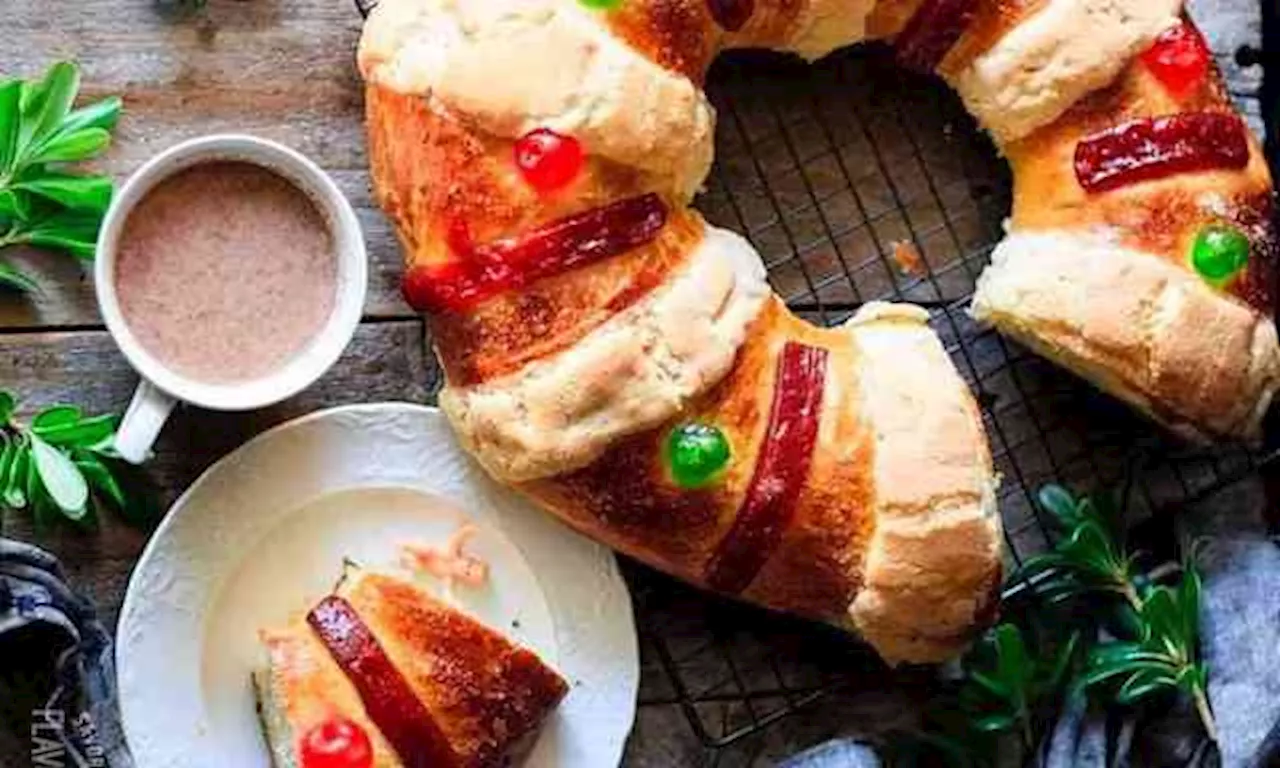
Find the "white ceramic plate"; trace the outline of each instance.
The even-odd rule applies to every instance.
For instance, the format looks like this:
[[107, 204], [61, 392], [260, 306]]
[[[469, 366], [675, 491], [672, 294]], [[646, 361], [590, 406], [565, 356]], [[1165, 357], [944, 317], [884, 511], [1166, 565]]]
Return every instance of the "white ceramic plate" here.
[[264, 433], [215, 464], [179, 498], [149, 544], [131, 578], [119, 625], [117, 655], [125, 733], [140, 768], [203, 766], [265, 768], [271, 764], [257, 722], [249, 674], [264, 659], [256, 632], [308, 607], [334, 585], [344, 556], [371, 568], [394, 563], [399, 545], [413, 540], [439, 544], [468, 519], [481, 529], [466, 548], [490, 562], [490, 581], [484, 589], [453, 588], [456, 601], [479, 618], [534, 648], [570, 681], [570, 692], [544, 730], [526, 768], [597, 768], [617, 765], [634, 717], [639, 665], [631, 603], [611, 552], [570, 531], [484, 475], [459, 449], [443, 416], [434, 409], [403, 403], [340, 408], [313, 414]]

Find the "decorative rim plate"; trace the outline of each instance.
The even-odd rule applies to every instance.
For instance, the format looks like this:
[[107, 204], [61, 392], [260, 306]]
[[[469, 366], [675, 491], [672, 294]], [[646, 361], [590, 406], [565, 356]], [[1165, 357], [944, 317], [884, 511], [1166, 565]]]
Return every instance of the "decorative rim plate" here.
[[468, 520], [481, 530], [467, 547], [490, 562], [489, 585], [477, 591], [458, 586], [448, 591], [461, 606], [541, 653], [570, 682], [570, 693], [544, 728], [526, 768], [594, 768], [617, 765], [634, 719], [639, 659], [630, 599], [611, 552], [573, 532], [489, 478], [460, 450], [444, 417], [432, 407], [393, 403], [337, 408], [312, 414], [265, 432], [213, 465], [177, 500], [147, 546], [131, 578], [116, 638], [121, 704], [126, 737], [140, 767], [225, 766], [268, 768], [270, 761], [258, 724], [249, 673], [264, 660], [256, 635], [259, 627], [278, 625], [328, 591], [339, 574], [344, 556], [373, 568], [393, 565], [399, 544], [415, 541], [438, 543]]

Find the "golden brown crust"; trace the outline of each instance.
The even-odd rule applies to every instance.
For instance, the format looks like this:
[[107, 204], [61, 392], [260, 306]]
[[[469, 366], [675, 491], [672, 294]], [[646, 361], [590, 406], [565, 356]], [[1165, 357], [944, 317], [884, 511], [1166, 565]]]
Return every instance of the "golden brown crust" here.
[[[733, 365], [736, 354], [768, 293], [764, 267], [744, 239], [726, 231], [709, 227], [693, 251], [667, 283], [603, 323], [566, 350], [533, 361], [514, 373], [465, 387], [450, 382], [440, 396], [440, 404], [453, 423], [464, 446], [495, 476], [515, 483], [580, 469], [601, 455], [612, 442], [663, 423], [720, 380]], [[581, 279], [590, 271], [573, 273]]]
[[[749, 329], [731, 371], [716, 387], [661, 426], [620, 442], [589, 466], [575, 472], [517, 486], [524, 492], [580, 530], [661, 569], [691, 581], [702, 582], [706, 563], [734, 520], [758, 453], [768, 413], [776, 358], [789, 316], [776, 299], [770, 299]], [[707, 489], [689, 492], [678, 488], [668, 475], [662, 456], [662, 446], [673, 425], [693, 420], [705, 420], [723, 430], [732, 448], [733, 460], [719, 482]]]
[[[1249, 136], [1249, 161], [1244, 169], [1184, 173], [1090, 194], [1076, 180], [1074, 149], [1082, 139], [1126, 121], [1187, 112], [1235, 113], [1216, 71], [1197, 91], [1175, 97], [1137, 60], [1125, 67], [1114, 83], [1082, 99], [1056, 121], [1005, 147], [1016, 177], [1010, 237], [999, 246], [974, 298], [974, 315], [1092, 380], [1186, 437], [1202, 440], [1220, 437], [1259, 439], [1262, 419], [1280, 385], [1280, 352], [1272, 320], [1276, 258], [1272, 181], [1259, 143]], [[1251, 241], [1250, 261], [1243, 275], [1219, 290], [1197, 275], [1189, 257], [1197, 234], [1207, 223], [1226, 222], [1238, 227]]]
[[1012, 231], [1103, 229], [1124, 247], [1159, 256], [1189, 273], [1194, 273], [1187, 256], [1198, 232], [1208, 219], [1232, 222], [1251, 234], [1254, 246], [1249, 272], [1228, 290], [1264, 313], [1273, 307], [1272, 284], [1275, 267], [1271, 175], [1259, 142], [1249, 135], [1250, 159], [1245, 169], [1182, 174], [1090, 195], [1075, 179], [1074, 150], [1081, 139], [1126, 121], [1187, 111], [1235, 113], [1221, 82], [1215, 76], [1201, 91], [1183, 100], [1174, 100], [1139, 63], [1128, 67], [1114, 85], [1090, 95], [1050, 126], [1004, 148], [1018, 181], [1014, 189], [1014, 204], [1010, 225]]
[[673, 273], [683, 268], [697, 243], [702, 239], [704, 226], [699, 217], [682, 210], [674, 215], [654, 242], [592, 266], [589, 270], [543, 279], [518, 292], [499, 294], [466, 313], [444, 312], [430, 317], [430, 327], [435, 347], [452, 386], [467, 386], [517, 371], [534, 360], [545, 358], [570, 348], [603, 323], [627, 309], [670, 280]]
[[945, 76], [955, 76], [980, 56], [988, 51], [1013, 28], [1033, 14], [1043, 9], [1050, 0], [984, 0], [979, 3], [974, 16], [964, 34], [944, 59], [938, 71]]
[[994, 496], [996, 483], [981, 416], [963, 381], [952, 372], [946, 351], [924, 324], [927, 318], [923, 310], [873, 304], [854, 318], [849, 327], [863, 354], [859, 375], [863, 390], [861, 409], [875, 436], [871, 482], [875, 528], [866, 548], [863, 585], [848, 613], [853, 625], [891, 661], [940, 661], [955, 655], [992, 616], [1001, 578], [1002, 533]]
[[577, 3], [560, 0], [492, 0], [483, 3], [452, 0], [385, 0], [370, 15], [361, 38], [358, 62], [365, 81], [398, 93], [423, 98], [451, 114], [462, 115], [482, 133], [513, 140], [533, 129], [548, 128], [580, 139], [593, 155], [639, 171], [652, 179], [646, 186], [683, 202], [690, 200], [711, 167], [714, 112], [697, 85], [679, 73], [667, 70], [610, 33], [600, 13]]
[[[530, 651], [518, 646], [482, 624], [400, 578], [350, 569], [336, 592], [351, 605], [443, 733], [458, 760], [448, 768], [493, 768], [499, 765], [535, 731], [568, 691], [566, 682]], [[303, 616], [297, 616], [285, 628], [260, 631], [269, 661], [266, 677], [272, 705], [279, 710], [295, 739], [325, 720], [339, 714], [360, 726], [370, 738], [374, 751], [374, 768], [398, 768], [403, 765], [366, 711], [356, 688]], [[297, 749], [292, 745], [272, 744], [273, 749]]]
[[623, 3], [605, 15], [606, 22], [613, 33], [654, 62], [695, 82], [701, 83], [705, 73], [718, 51], [722, 34], [709, 13], [705, 0], [654, 0], [646, 3]]
[[1262, 418], [1280, 385], [1280, 352], [1273, 323], [1243, 303], [1227, 299], [1193, 274], [1157, 254], [1126, 249], [1104, 236], [1070, 230], [1015, 232], [995, 250], [992, 266], [982, 276], [974, 304], [974, 315], [1082, 374], [1187, 437], [1203, 439], [1224, 435], [1257, 440]]
[[[757, 603], [858, 630], [890, 661], [935, 661], [958, 652], [991, 612], [993, 588], [1000, 580], [1000, 528], [993, 501], [994, 476], [979, 413], [934, 335], [924, 326], [925, 314], [909, 308], [873, 304], [843, 329], [818, 329], [792, 316], [775, 297], [750, 330], [733, 371], [705, 397], [663, 426], [621, 442], [588, 468], [517, 487], [582, 532], [665, 571], [706, 587], [707, 564], [735, 521], [765, 436], [777, 356], [787, 340], [820, 347], [830, 354], [817, 444], [806, 484], [782, 540], [741, 596]], [[688, 421], [714, 424], [727, 435], [734, 454], [726, 473], [709, 489], [680, 491], [667, 475], [661, 449], [671, 428]], [[904, 367], [894, 359], [909, 355], [913, 364]]]
[[496, 632], [405, 581], [376, 573], [361, 572], [343, 581], [337, 593], [346, 599], [360, 616], [415, 694], [430, 712], [458, 759], [457, 768], [487, 768], [500, 765], [513, 746], [538, 727], [568, 691], [566, 682], [527, 649], [520, 648]]
[[[918, 312], [872, 307], [843, 329], [818, 329], [793, 317], [775, 296], [766, 300], [763, 267], [745, 241], [676, 212], [656, 243], [482, 303], [472, 313], [432, 317], [434, 337], [449, 379], [440, 401], [466, 447], [489, 469], [591, 536], [695, 583], [707, 583], [709, 566], [735, 525], [765, 441], [781, 350], [789, 341], [826, 350], [821, 406], [807, 477], [739, 596], [851, 629], [860, 624], [887, 659], [925, 661], [960, 649], [973, 626], [983, 620], [998, 557], [998, 527], [987, 523], [961, 538], [950, 524], [934, 524], [933, 502], [947, 521], [964, 499], [985, 510], [970, 486], [994, 484], [988, 452], [962, 383]], [[703, 0], [655, 0], [593, 15], [572, 4], [541, 0], [464, 5], [447, 0], [384, 0], [362, 42], [361, 67], [369, 81], [370, 154], [380, 201], [396, 221], [412, 264], [448, 257], [450, 222], [464, 220], [477, 240], [507, 236], [561, 215], [647, 191], [662, 192], [677, 210], [706, 169], [710, 137], [698, 98], [690, 100], [676, 80], [698, 82], [715, 52], [724, 47], [768, 44], [814, 58], [862, 35], [876, 6], [872, 0], [760, 0], [744, 28], [725, 34], [711, 20]], [[510, 166], [511, 140], [539, 123], [580, 137], [592, 158], [576, 186], [550, 201], [524, 188]], [[690, 418], [722, 428], [734, 448], [731, 466], [707, 490], [681, 491], [668, 476], [661, 449], [670, 429]], [[864, 350], [883, 336], [925, 351], [919, 369], [942, 396], [896, 404], [864, 391], [864, 380], [875, 379]], [[941, 563], [966, 566], [951, 590], [930, 586], [920, 595], [899, 584], [891, 565], [872, 567], [868, 558], [898, 546], [893, 526], [920, 534], [939, 552], [912, 555], [928, 575]], [[486, 70], [485, 46], [534, 39], [554, 50], [555, 73], [532, 61], [523, 88], [469, 89]], [[921, 460], [939, 462], [921, 507], [878, 485], [918, 473]], [[916, 429], [911, 420], [940, 413], [926, 448], [883, 432]], [[904, 607], [909, 605], [927, 639], [904, 633]], [[622, 99], [663, 93], [661, 110]], [[953, 544], [973, 545], [972, 553], [950, 553]], [[888, 524], [903, 509], [915, 519]], [[878, 367], [895, 363], [877, 351]]]
[[471, 239], [481, 244], [560, 217], [654, 190], [652, 179], [632, 168], [598, 156], [589, 156], [587, 170], [571, 185], [550, 195], [540, 195], [523, 182], [513, 161], [514, 139], [489, 133], [446, 105], [421, 96], [397, 92], [374, 82], [366, 87], [366, 111], [371, 175], [379, 204], [396, 223], [408, 265], [428, 263], [449, 258], [447, 234], [455, 224], [464, 224]]
[[907, 26], [911, 19], [927, 0], [879, 0], [868, 18], [867, 26], [869, 35], [875, 39], [890, 39], [896, 37]]
[[1110, 84], [1137, 54], [1149, 47], [1159, 35], [1177, 23], [1183, 0], [1048, 0], [1033, 13], [1027, 15], [965, 66], [941, 70], [975, 116], [1001, 145], [1021, 139], [1043, 126], [1051, 124], [1083, 97]]

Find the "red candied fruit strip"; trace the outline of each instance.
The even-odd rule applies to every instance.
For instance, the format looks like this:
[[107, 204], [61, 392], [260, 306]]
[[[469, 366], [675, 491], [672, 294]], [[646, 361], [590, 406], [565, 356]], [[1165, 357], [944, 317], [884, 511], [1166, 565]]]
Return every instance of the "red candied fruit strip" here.
[[434, 718], [414, 693], [352, 606], [342, 597], [330, 594], [308, 613], [307, 621], [356, 689], [371, 721], [375, 724], [406, 768], [446, 768], [457, 765], [457, 757]]
[[772, 404], [763, 446], [736, 520], [713, 554], [706, 572], [706, 581], [712, 589], [735, 595], [745, 590], [777, 548], [794, 517], [796, 504], [809, 472], [820, 419], [828, 356], [827, 350], [788, 341], [779, 357]]
[[708, 9], [716, 23], [726, 31], [734, 32], [742, 29], [754, 14], [755, 5], [754, 0], [706, 0]]
[[895, 41], [894, 46], [897, 60], [905, 67], [922, 72], [933, 72], [959, 40], [971, 23], [979, 5], [978, 0], [926, 0], [913, 16]]
[[1218, 169], [1242, 169], [1249, 163], [1249, 147], [1244, 122], [1233, 113], [1201, 112], [1135, 120], [1086, 138], [1077, 145], [1075, 156], [1075, 171], [1080, 185], [1090, 193], [1104, 192], [1134, 183], [1158, 179], [1177, 174]]
[[[523, 235], [498, 240], [455, 253], [456, 259], [435, 264], [415, 266], [406, 273], [402, 283], [402, 291], [407, 302], [418, 311], [461, 311], [488, 297], [524, 286], [539, 279], [620, 254], [650, 242], [659, 234], [667, 219], [667, 206], [658, 194], [647, 194], [559, 219]], [[450, 244], [465, 244], [469, 239], [454, 232], [450, 232]]]

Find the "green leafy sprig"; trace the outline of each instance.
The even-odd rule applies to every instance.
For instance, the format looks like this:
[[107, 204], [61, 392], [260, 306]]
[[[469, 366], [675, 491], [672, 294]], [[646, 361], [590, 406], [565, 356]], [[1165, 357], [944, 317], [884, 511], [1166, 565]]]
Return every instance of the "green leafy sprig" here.
[[1077, 499], [1064, 488], [1052, 484], [1043, 488], [1038, 495], [1041, 506], [1053, 516], [1062, 534], [1053, 551], [1030, 558], [1015, 577], [1034, 584], [1038, 596], [1052, 605], [1097, 593], [1114, 594], [1135, 605], [1138, 598], [1134, 582], [1135, 578], [1134, 557], [1126, 554], [1122, 527], [1117, 524], [1114, 504], [1109, 494]]
[[1135, 555], [1127, 553], [1115, 529], [1110, 502], [1099, 497], [1077, 499], [1059, 486], [1047, 486], [1039, 494], [1042, 506], [1053, 514], [1066, 533], [1053, 551], [1028, 560], [1018, 577], [1029, 580], [1052, 600], [1110, 596], [1115, 603], [1110, 613], [1120, 618], [1106, 627], [1115, 638], [1092, 648], [1081, 684], [1086, 689], [1109, 692], [1117, 705], [1133, 706], [1173, 692], [1185, 693], [1194, 703], [1208, 738], [1217, 741], [1216, 726], [1207, 697], [1207, 670], [1199, 656], [1199, 618], [1201, 578], [1190, 556], [1183, 564], [1180, 582], [1169, 586], [1154, 584], [1134, 572]]
[[93, 521], [95, 511], [104, 506], [115, 509], [128, 519], [139, 521], [149, 515], [149, 503], [145, 495], [129, 492], [122, 478], [126, 471], [112, 447], [119, 418], [113, 414], [86, 416], [76, 406], [58, 405], [41, 410], [24, 426], [14, 417], [18, 402], [10, 393], [0, 391], [0, 505], [14, 509], [29, 509], [37, 526], [42, 527], [59, 518], [87, 524]]
[[[107, 176], [72, 172], [68, 165], [97, 157], [107, 149], [122, 107], [119, 97], [110, 97], [78, 109], [72, 109], [79, 87], [79, 71], [72, 62], [58, 62], [37, 81], [0, 80], [0, 249], [21, 244], [65, 252], [83, 261], [93, 260], [99, 228], [113, 193], [113, 181]], [[0, 284], [25, 291], [37, 288], [33, 279], [7, 262], [0, 261]]]
[[1036, 747], [1035, 731], [1045, 704], [1052, 704], [1059, 694], [1076, 659], [1079, 635], [1074, 633], [1055, 653], [1045, 656], [1037, 656], [1034, 646], [1029, 647], [1020, 629], [1013, 623], [1001, 623], [989, 634], [965, 663], [965, 672], [971, 684], [960, 689], [960, 703], [964, 710], [975, 715], [974, 724], [978, 731], [993, 733], [1011, 732], [1020, 737], [1024, 751]]
[[1060, 531], [1052, 550], [1028, 560], [1009, 580], [1029, 585], [1031, 600], [1006, 604], [1006, 619], [986, 633], [961, 661], [959, 676], [935, 696], [925, 714], [923, 730], [891, 742], [889, 751], [903, 764], [942, 764], [968, 766], [1026, 764], [1044, 748], [1046, 739], [1067, 699], [1086, 694], [1105, 708], [1138, 706], [1178, 692], [1190, 697], [1210, 740], [1218, 739], [1207, 695], [1208, 672], [1199, 655], [1200, 576], [1190, 558], [1182, 566], [1180, 580], [1170, 585], [1156, 584], [1139, 572], [1137, 555], [1128, 551], [1113, 499], [1105, 494], [1079, 498], [1059, 486], [1046, 486], [1039, 494], [1040, 505], [1052, 516]]
[[1027, 764], [1041, 748], [1083, 664], [1087, 643], [1077, 630], [1063, 637], [1038, 633], [1007, 620], [988, 631], [961, 660], [960, 675], [934, 696], [925, 710], [923, 730], [901, 736], [888, 746], [892, 765], [932, 765], [973, 766], [1016, 765]]

